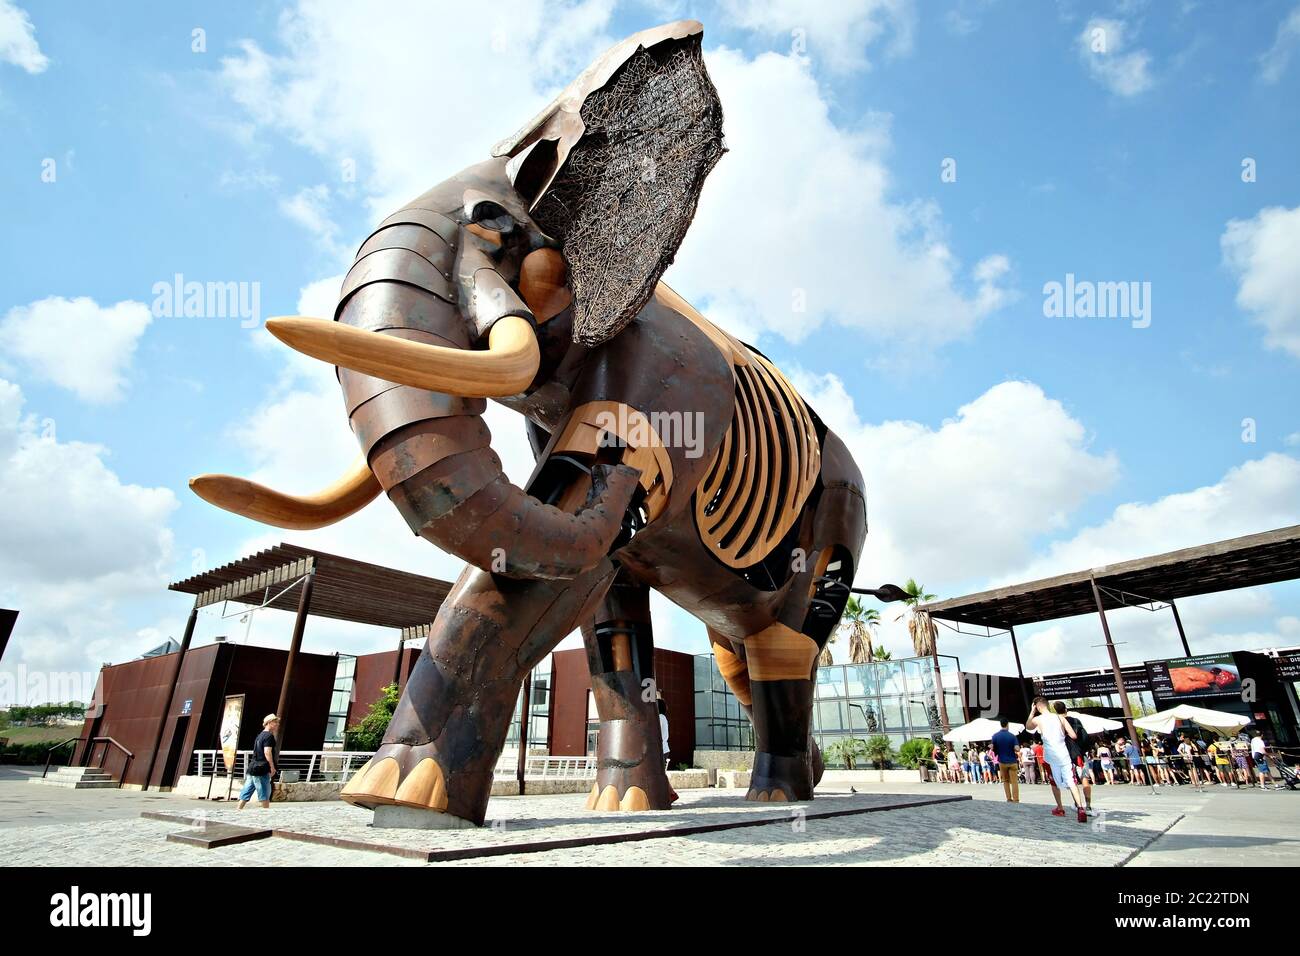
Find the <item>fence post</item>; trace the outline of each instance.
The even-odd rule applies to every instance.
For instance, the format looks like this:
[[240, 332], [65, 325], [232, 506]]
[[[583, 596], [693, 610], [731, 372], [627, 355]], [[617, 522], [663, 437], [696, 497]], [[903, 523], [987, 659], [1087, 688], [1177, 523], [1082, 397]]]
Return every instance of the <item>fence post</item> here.
[[317, 754], [313, 752], [307, 773], [307, 778], [306, 782], [311, 783], [313, 773], [317, 758]]

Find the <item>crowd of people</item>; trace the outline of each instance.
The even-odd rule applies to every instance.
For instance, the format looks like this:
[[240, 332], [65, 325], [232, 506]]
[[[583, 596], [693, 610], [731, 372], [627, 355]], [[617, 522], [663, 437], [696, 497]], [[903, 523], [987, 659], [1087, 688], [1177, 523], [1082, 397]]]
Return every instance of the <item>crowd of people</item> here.
[[967, 784], [1002, 784], [1007, 801], [1019, 803], [1019, 785], [1050, 785], [1057, 802], [1053, 815], [1064, 816], [1062, 789], [1070, 793], [1080, 823], [1092, 813], [1092, 789], [1096, 784], [1162, 787], [1188, 786], [1258, 787], [1265, 790], [1282, 788], [1273, 778], [1274, 767], [1285, 777], [1290, 770], [1274, 755], [1258, 730], [1247, 728], [1233, 738], [1221, 736], [1211, 740], [1190, 732], [1130, 739], [1124, 736], [1089, 735], [1078, 718], [1068, 715], [1063, 701], [1050, 706], [1041, 696], [1034, 701], [1024, 734], [1012, 735], [1005, 720], [989, 742], [960, 745], [936, 745], [932, 754], [940, 781]]

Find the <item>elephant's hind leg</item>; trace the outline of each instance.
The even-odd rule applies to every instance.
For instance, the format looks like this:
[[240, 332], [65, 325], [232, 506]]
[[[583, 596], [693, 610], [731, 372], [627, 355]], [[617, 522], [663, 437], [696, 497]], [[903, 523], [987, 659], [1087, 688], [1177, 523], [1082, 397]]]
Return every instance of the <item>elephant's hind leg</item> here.
[[517, 580], [467, 567], [437, 614], [428, 641], [412, 673], [378, 752], [343, 788], [343, 800], [369, 808], [396, 806], [428, 812], [417, 816], [405, 811], [395, 825], [434, 826], [480, 825], [485, 817], [495, 769], [515, 709], [523, 677], [584, 617], [590, 614], [614, 577], [613, 565], [607, 559], [572, 581]]
[[[593, 694], [599, 717], [597, 778], [586, 804], [589, 810], [660, 810], [669, 808], [673, 794], [666, 775], [653, 666], [653, 645], [648, 588], [621, 574], [610, 589], [591, 621], [583, 626]], [[676, 715], [683, 722], [694, 718], [691, 714]]]

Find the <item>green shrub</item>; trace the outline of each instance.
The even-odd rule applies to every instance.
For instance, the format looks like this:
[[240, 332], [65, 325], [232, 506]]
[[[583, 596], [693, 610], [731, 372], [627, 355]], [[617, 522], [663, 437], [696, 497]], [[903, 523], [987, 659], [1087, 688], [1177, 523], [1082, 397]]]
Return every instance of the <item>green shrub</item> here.
[[382, 689], [379, 699], [374, 702], [368, 712], [357, 725], [346, 730], [344, 737], [345, 747], [348, 751], [361, 752], [372, 752], [378, 749], [381, 744], [399, 699], [399, 692], [397, 684], [391, 684]]
[[932, 754], [934, 742], [927, 738], [914, 738], [905, 742], [900, 748], [898, 752], [900, 763], [908, 769], [916, 769], [922, 766], [929, 767], [933, 766]]
[[[4, 747], [0, 760], [0, 764], [11, 765], [43, 766], [51, 747], [50, 743], [34, 743], [18, 744], [10, 743]], [[76, 745], [70, 744], [55, 751], [51, 760], [51, 767], [67, 765]]]

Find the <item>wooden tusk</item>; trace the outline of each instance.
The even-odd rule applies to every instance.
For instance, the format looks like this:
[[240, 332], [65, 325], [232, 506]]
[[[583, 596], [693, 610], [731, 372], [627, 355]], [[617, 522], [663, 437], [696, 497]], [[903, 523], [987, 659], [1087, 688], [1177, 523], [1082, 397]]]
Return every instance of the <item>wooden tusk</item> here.
[[463, 350], [432, 345], [359, 329], [334, 321], [295, 316], [268, 319], [267, 329], [285, 344], [311, 357], [394, 383], [462, 397], [480, 398], [512, 396], [524, 392], [536, 376], [540, 363], [540, 353], [533, 328], [526, 319], [514, 315], [502, 317], [490, 328], [488, 350]]
[[336, 482], [312, 495], [298, 496], [285, 494], [249, 480], [228, 475], [204, 474], [190, 479], [189, 486], [199, 497], [220, 508], [265, 524], [293, 530], [312, 530], [330, 525], [358, 511], [380, 494], [382, 487], [369, 468], [364, 456], [359, 456], [349, 470]]

